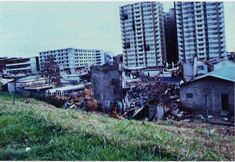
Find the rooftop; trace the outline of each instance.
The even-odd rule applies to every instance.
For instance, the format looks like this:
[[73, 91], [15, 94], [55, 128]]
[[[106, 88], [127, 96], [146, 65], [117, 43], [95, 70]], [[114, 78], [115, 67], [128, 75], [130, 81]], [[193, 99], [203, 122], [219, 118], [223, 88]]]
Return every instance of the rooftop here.
[[234, 82], [235, 82], [235, 67], [230, 66], [232, 67], [227, 67], [214, 71], [211, 72], [204, 75], [198, 77], [191, 81], [189, 82], [191, 82], [204, 78], [209, 77], [213, 77], [229, 81]]
[[1, 82], [4, 86], [5, 85], [10, 82], [14, 80], [15, 79], [10, 79], [0, 78], [0, 84]]
[[84, 88], [84, 85], [68, 85], [68, 86], [56, 88], [48, 90], [47, 91], [47, 92], [54, 93], [57, 91], [61, 91], [60, 92], [69, 90], [82, 89]]
[[38, 80], [36, 81], [41, 80], [45, 80], [45, 78], [35, 75], [30, 75], [32, 76], [28, 76], [18, 79], [17, 82], [30, 82], [35, 81]]

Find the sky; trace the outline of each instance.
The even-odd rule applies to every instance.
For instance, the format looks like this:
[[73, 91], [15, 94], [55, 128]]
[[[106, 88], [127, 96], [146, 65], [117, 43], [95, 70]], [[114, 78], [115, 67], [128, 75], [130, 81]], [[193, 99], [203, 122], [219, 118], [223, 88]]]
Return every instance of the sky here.
[[[121, 33], [119, 15], [119, 7], [124, 4], [131, 3], [131, 1], [125, 2], [118, 1], [106, 2], [59, 2], [35, 2], [31, 1], [23, 2], [8, 2], [0, 1], [0, 57], [7, 56], [9, 57], [14, 56], [22, 56], [26, 57], [31, 56], [37, 56], [40, 51], [50, 50], [64, 48], [75, 47], [73, 48], [101, 49], [105, 51], [110, 51], [116, 54], [122, 53], [121, 42]], [[227, 51], [235, 51], [235, 2], [225, 2], [225, 27]], [[173, 2], [163, 2], [164, 8], [166, 11], [173, 6]]]

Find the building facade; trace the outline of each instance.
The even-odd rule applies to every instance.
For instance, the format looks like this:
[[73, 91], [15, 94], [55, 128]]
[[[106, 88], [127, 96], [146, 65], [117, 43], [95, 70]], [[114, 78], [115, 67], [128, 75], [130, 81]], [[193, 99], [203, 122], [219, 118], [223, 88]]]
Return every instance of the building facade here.
[[124, 60], [124, 65], [129, 68], [139, 68], [144, 67], [142, 68], [157, 66], [162, 66], [165, 62], [166, 54], [165, 47], [164, 17], [163, 6], [160, 2], [138, 2], [131, 4], [125, 5], [120, 7], [120, 17], [121, 25], [122, 41], [122, 45]]
[[223, 2], [175, 2], [174, 4], [176, 15], [177, 32], [179, 60], [181, 60], [185, 62], [189, 62], [193, 61], [193, 58], [196, 57], [201, 61], [210, 59], [212, 58], [224, 56], [226, 54], [225, 41], [225, 36], [224, 13], [224, 7]]
[[37, 57], [32, 57], [28, 58], [17, 58], [11, 59], [9, 63], [5, 65], [5, 70], [7, 74], [7, 75], [16, 74], [23, 74], [28, 75], [35, 74], [40, 70], [39, 63], [39, 58]]
[[167, 61], [170, 65], [171, 64], [174, 62], [175, 65], [178, 61], [178, 56], [177, 39], [177, 34], [176, 23], [175, 14], [175, 10], [176, 9], [172, 8], [167, 12], [165, 14], [165, 33], [166, 49], [166, 53]]
[[6, 69], [5, 68], [6, 64], [8, 64], [12, 62], [14, 60], [18, 58], [12, 58], [4, 57], [0, 57], [0, 73], [4, 72], [2, 71]]
[[76, 49], [78, 48], [67, 48], [63, 49], [52, 50], [41, 52], [39, 53], [40, 57], [40, 65], [41, 69], [43, 69], [43, 65], [45, 61], [48, 57], [54, 57], [55, 60], [54, 60], [58, 65], [60, 69], [60, 71], [64, 71], [70, 73], [75, 73], [76, 69], [84, 67], [89, 67], [92, 65], [103, 65], [104, 63], [104, 52], [101, 50], [78, 49]]

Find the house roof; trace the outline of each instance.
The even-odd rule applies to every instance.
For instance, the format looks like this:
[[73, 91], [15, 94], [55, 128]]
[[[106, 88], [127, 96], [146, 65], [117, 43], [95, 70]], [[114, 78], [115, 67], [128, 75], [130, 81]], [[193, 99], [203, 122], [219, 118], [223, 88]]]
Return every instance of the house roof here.
[[45, 78], [34, 75], [30, 75], [32, 76], [27, 76], [19, 79], [17, 80], [18, 84], [20, 82], [21, 83], [25, 83], [30, 82], [37, 81], [41, 80], [39, 81], [43, 80], [47, 80]]
[[47, 90], [46, 92], [55, 93], [56, 91], [60, 91], [60, 92], [69, 90], [82, 89], [84, 88], [84, 85], [67, 85], [67, 86], [56, 88]]
[[10, 79], [0, 78], [0, 83], [3, 83], [1, 84], [6, 85], [8, 83], [13, 81], [15, 79]]
[[232, 67], [227, 67], [214, 71], [211, 72], [204, 75], [198, 77], [191, 81], [187, 82], [188, 83], [192, 82], [208, 77], [212, 77], [217, 78], [228, 81], [233, 82], [235, 82], [235, 67], [234, 67], [230, 66]]

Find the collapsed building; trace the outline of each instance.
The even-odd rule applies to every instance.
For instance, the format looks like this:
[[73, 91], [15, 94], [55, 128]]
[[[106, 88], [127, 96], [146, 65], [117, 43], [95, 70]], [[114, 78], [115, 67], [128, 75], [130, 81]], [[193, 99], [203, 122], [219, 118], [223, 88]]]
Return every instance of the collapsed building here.
[[143, 77], [142, 76], [141, 81], [132, 83], [129, 87], [128, 91], [127, 92], [128, 96], [128, 100], [130, 104], [130, 106], [127, 110], [124, 115], [128, 118], [136, 119], [139, 120], [146, 119], [146, 118], [150, 121], [154, 120], [167, 119], [167, 118], [176, 119], [181, 118], [184, 112], [181, 109], [181, 107], [179, 97], [179, 87], [173, 80], [170, 84], [170, 82], [162, 82], [160, 77]]
[[173, 79], [171, 80], [163, 81], [161, 76], [152, 77], [146, 76], [142, 76], [137, 78], [127, 77], [122, 73], [126, 72], [120, 68], [120, 64], [115, 64], [113, 65], [95, 66], [91, 67], [91, 83], [94, 94], [94, 98], [100, 103], [103, 110], [107, 112], [112, 112], [116, 109], [123, 116], [130, 119], [134, 119], [141, 120], [146, 119], [150, 121], [162, 119], [167, 117], [174, 118], [178, 118], [184, 114], [180, 109], [179, 90], [179, 83]]

